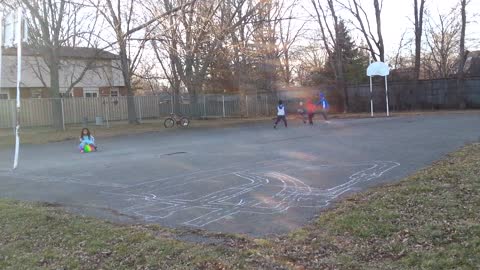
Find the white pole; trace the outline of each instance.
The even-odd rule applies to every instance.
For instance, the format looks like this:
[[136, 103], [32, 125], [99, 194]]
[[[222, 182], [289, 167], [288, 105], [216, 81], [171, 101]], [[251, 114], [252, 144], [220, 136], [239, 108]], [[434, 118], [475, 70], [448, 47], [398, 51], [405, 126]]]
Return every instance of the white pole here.
[[16, 125], [15, 138], [16, 136], [15, 151], [14, 162], [13, 169], [16, 169], [18, 166], [19, 151], [20, 143], [19, 133], [20, 125], [20, 104], [21, 106], [20, 97], [20, 91], [21, 77], [22, 69], [21, 65], [22, 61], [21, 57], [22, 53], [22, 10], [19, 8], [17, 12], [17, 21], [18, 19], [17, 28], [17, 80], [16, 113], [17, 111], [16, 120]]
[[248, 99], [248, 95], [245, 96], [246, 100], [246, 114], [248, 118], [249, 116], [249, 112]]
[[372, 78], [370, 75], [370, 105], [371, 113], [371, 117], [374, 117], [373, 106], [373, 91]]
[[225, 107], [225, 95], [223, 95], [222, 98], [223, 112], [223, 118], [227, 117], [226, 116]]
[[386, 99], [386, 105], [387, 117], [390, 116], [389, 111], [389, 102], [388, 91], [388, 87], [387, 76], [385, 76], [385, 83]]
[[373, 117], [373, 89], [372, 80], [372, 76], [370, 76], [370, 116]]

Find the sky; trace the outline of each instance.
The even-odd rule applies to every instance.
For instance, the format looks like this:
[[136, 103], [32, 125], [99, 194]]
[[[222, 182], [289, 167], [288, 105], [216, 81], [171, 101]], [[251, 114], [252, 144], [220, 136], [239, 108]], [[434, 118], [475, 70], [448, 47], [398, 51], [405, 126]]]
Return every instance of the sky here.
[[[401, 37], [406, 30], [410, 30], [409, 33], [413, 38], [413, 0], [384, 0], [382, 14], [382, 30], [386, 52], [386, 56], [393, 55], [398, 48]], [[480, 26], [478, 14], [480, 11], [480, 0], [471, 0], [467, 8], [467, 18], [470, 22], [467, 26], [467, 32], [466, 36], [467, 42], [467, 49], [472, 50], [480, 50]], [[438, 17], [438, 13], [448, 13], [460, 0], [426, 0], [426, 8], [434, 17]], [[307, 10], [313, 10], [311, 0], [299, 0], [299, 5], [295, 6], [300, 18], [298, 24], [302, 20], [306, 19]], [[375, 20], [373, 9], [373, 0], [359, 0], [362, 6], [369, 8], [368, 12], [372, 15], [371, 22]], [[345, 11], [339, 11], [341, 17], [347, 16]], [[473, 38], [477, 39], [475, 42], [468, 40]], [[477, 16], [471, 16], [476, 12]], [[316, 27], [316, 25], [312, 25], [309, 27]]]

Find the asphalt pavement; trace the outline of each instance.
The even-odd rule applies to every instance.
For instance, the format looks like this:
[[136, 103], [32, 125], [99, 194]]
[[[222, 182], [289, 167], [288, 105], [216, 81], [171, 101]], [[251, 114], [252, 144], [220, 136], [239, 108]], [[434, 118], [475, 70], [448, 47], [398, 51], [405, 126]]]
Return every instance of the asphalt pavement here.
[[341, 197], [383, 183], [397, 181], [467, 143], [478, 141], [480, 134], [480, 114], [452, 114], [447, 115], [413, 116], [367, 119], [334, 120], [328, 124], [320, 120], [312, 127], [296, 121], [290, 123], [287, 129], [281, 125], [275, 130], [271, 122], [254, 123], [221, 129], [180, 129], [176, 132], [142, 134], [105, 139], [97, 138], [100, 152], [81, 154], [77, 151], [75, 141], [37, 145], [22, 145], [19, 169], [11, 172], [12, 150], [0, 150], [0, 197], [59, 204], [73, 212], [103, 218], [117, 222], [156, 223], [170, 227], [184, 227], [205, 229], [209, 231], [243, 233], [257, 236], [287, 232], [306, 224]]

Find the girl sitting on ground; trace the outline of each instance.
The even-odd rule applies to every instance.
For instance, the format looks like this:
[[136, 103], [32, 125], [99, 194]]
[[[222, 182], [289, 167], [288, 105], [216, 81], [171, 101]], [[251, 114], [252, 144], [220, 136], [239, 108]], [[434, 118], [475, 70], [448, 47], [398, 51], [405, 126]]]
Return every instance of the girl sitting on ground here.
[[90, 145], [90, 146], [92, 149], [92, 151], [96, 151], [97, 149], [97, 147], [95, 143], [95, 139], [91, 134], [88, 128], [83, 128], [81, 132], [81, 134], [79, 138], [80, 142], [79, 147], [80, 152], [84, 153], [84, 149], [86, 145]]

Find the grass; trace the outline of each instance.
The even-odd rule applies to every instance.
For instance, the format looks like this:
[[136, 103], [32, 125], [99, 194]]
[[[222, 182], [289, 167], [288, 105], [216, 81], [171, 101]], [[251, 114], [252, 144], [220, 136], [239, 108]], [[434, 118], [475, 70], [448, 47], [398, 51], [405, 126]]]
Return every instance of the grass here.
[[227, 267], [231, 268], [248, 269], [252, 267], [245, 259], [241, 260], [242, 253], [236, 252], [220, 247], [210, 247], [184, 243], [162, 235], [168, 235], [169, 231], [164, 231], [157, 226], [119, 226], [89, 218], [70, 215], [52, 207], [18, 202], [0, 201], [0, 269], [223, 269]]
[[474, 144], [452, 154], [447, 158], [396, 184], [375, 188], [368, 192], [354, 195], [339, 203], [335, 208], [323, 214], [313, 224], [273, 241], [284, 244], [282, 249], [273, 251], [273, 254], [283, 254], [293, 265], [301, 265], [311, 269], [324, 268], [361, 269], [410, 269], [414, 268], [427, 269], [480, 269], [480, 199], [480, 144]]
[[0, 201], [0, 269], [297, 269], [480, 269], [480, 178], [480, 144], [473, 144], [465, 147], [431, 166], [397, 183], [374, 188], [367, 192], [351, 196], [337, 203], [334, 208], [324, 212], [312, 223], [287, 235], [270, 238], [253, 239], [241, 236], [214, 235], [224, 240], [211, 244], [194, 244], [175, 240], [175, 235], [183, 233], [155, 226], [122, 226], [90, 218], [70, 215], [55, 207], [21, 202]]

